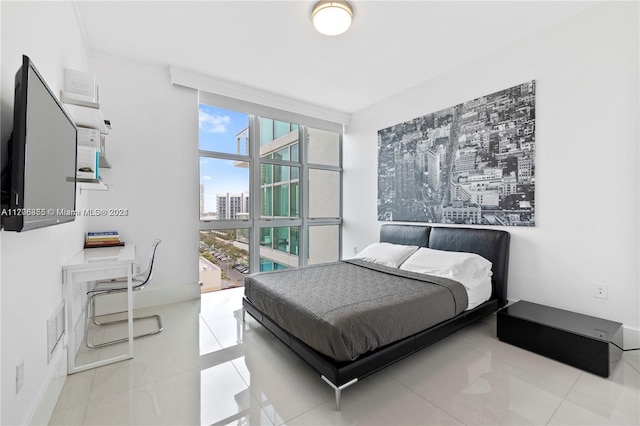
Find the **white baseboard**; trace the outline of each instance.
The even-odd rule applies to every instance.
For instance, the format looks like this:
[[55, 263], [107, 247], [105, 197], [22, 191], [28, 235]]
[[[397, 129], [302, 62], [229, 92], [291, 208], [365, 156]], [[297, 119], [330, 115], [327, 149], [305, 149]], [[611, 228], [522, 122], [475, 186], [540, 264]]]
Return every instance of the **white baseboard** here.
[[51, 361], [52, 367], [43, 387], [34, 400], [25, 420], [24, 424], [29, 425], [39, 425], [48, 424], [52, 415], [67, 378], [67, 356], [66, 347], [59, 345]]
[[200, 298], [200, 287], [198, 283], [189, 283], [163, 288], [147, 288], [134, 294], [134, 308], [142, 308], [152, 306], [162, 305], [172, 303], [177, 303], [196, 299]]
[[623, 327], [623, 343], [624, 349], [629, 349], [636, 348], [640, 347], [640, 330], [627, 327]]

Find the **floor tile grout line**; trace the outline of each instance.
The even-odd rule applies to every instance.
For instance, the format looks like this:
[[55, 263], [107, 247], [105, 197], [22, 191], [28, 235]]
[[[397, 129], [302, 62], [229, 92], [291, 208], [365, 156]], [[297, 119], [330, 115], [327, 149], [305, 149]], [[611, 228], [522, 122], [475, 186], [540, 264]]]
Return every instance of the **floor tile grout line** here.
[[[623, 383], [617, 383], [612, 381], [611, 376], [606, 377], [602, 377], [586, 371], [583, 371], [576, 382], [570, 391], [574, 391], [573, 389], [581, 377], [586, 376], [592, 376], [597, 378], [595, 379], [600, 379], [612, 382], [626, 389], [628, 387]], [[640, 420], [638, 417], [638, 411], [633, 412], [624, 408], [618, 408], [617, 412], [618, 411], [630, 415], [635, 416]], [[575, 394], [576, 393], [584, 397], [593, 398], [590, 392], [575, 389]], [[640, 389], [638, 389], [638, 390], [640, 394]], [[567, 402], [572, 402], [571, 400]]]
[[[509, 360], [500, 359], [496, 358], [492, 355], [482, 351], [471, 348], [473, 350], [484, 355], [489, 356], [493, 360], [509, 366], [516, 368], [525, 372], [533, 375], [537, 377], [555, 384], [559, 386], [566, 386], [562, 383], [561, 383], [539, 373], [537, 369], [532, 369], [536, 371], [524, 368], [520, 365]], [[551, 361], [560, 365], [575, 368], [561, 362], [552, 359], [518, 347], [516, 346], [510, 345], [517, 349], [519, 349], [527, 353], [539, 358]], [[568, 388], [567, 395], [582, 374], [579, 370], [577, 378], [574, 381]], [[501, 344], [509, 345], [510, 344], [501, 341], [495, 337], [488, 337], [495, 340]]]
[[331, 397], [327, 399], [310, 408], [303, 412], [287, 420], [283, 419], [283, 422], [278, 424], [278, 426], [283, 426], [292, 421], [304, 415], [334, 399]]
[[206, 319], [202, 316], [202, 311], [201, 313], [200, 311], [199, 316], [202, 320], [206, 326], [209, 331], [212, 335], [218, 344], [221, 348], [225, 348], [224, 347], [217, 336], [216, 335], [209, 324], [208, 323]]
[[622, 357], [622, 361], [626, 363], [628, 365], [639, 374], [640, 374], [640, 370], [639, 370], [630, 362], [623, 356]]
[[403, 383], [398, 380], [390, 374], [388, 378], [394, 381], [421, 399], [426, 401], [431, 404], [439, 410], [445, 413], [450, 416], [457, 421], [464, 425], [468, 425], [466, 423], [451, 413], [450, 413], [445, 409], [441, 407], [436, 403], [425, 397], [421, 395], [417, 392]]
[[[91, 379], [91, 386], [89, 386], [89, 396], [86, 401], [73, 402], [64, 408], [58, 409], [58, 404], [59, 400], [57, 401], [51, 416], [52, 418], [56, 412], [71, 410], [75, 410], [79, 408], [84, 408], [84, 412], [82, 416], [82, 420], [81, 424], [84, 424], [88, 407], [88, 405], [91, 401], [90, 396], [93, 389], [94, 384], [95, 380], [95, 369], [92, 369], [92, 373], [93, 377]], [[63, 386], [63, 388], [59, 397], [61, 396], [64, 391], [64, 387], [70, 386], [67, 381], [69, 377], [67, 377]]]
[[[176, 376], [195, 370], [202, 371], [202, 365], [199, 364], [192, 367], [181, 370], [175, 371], [167, 375], [154, 377], [148, 381], [139, 383], [123, 389], [100, 396], [95, 399], [90, 398], [94, 392], [95, 380], [98, 370], [105, 367], [109, 367], [109, 365], [93, 368], [94, 378], [91, 388], [88, 402], [112, 397], [124, 392], [132, 391], [142, 386], [146, 386], [150, 384], [154, 384], [159, 381], [167, 380]], [[135, 362], [135, 358], [117, 362], [120, 363], [126, 363]], [[146, 362], [140, 363], [146, 367]]]
[[87, 416], [89, 405], [91, 401], [91, 396], [93, 393], [96, 382], [95, 380], [96, 378], [96, 368], [95, 368], [93, 369], [92, 370], [92, 374], [91, 385], [89, 390], [89, 394], [84, 408], [84, 412], [82, 416], [82, 425], [85, 425], [86, 423]]
[[584, 372], [580, 372], [575, 380], [566, 393], [545, 424], [545, 425], [549, 425], [549, 424], [553, 419], [563, 405], [567, 402], [567, 398], [571, 392], [573, 390], [580, 379], [585, 373]]
[[[261, 410], [265, 412], [266, 416], [265, 406], [263, 404], [259, 395], [255, 395], [250, 384], [251, 383], [247, 383], [235, 364], [234, 364], [232, 359], [231, 364], [242, 381], [247, 387], [251, 394], [256, 400], [260, 406]], [[303, 412], [290, 419], [286, 420], [283, 419], [283, 424], [292, 420], [322, 405], [331, 399], [331, 398], [325, 400]], [[203, 318], [203, 321], [214, 337], [219, 343], [222, 346], [217, 337], [211, 328], [206, 319]], [[275, 426], [276, 423], [270, 419], [267, 414], [267, 417], [271, 423]], [[244, 340], [244, 332], [247, 330], [243, 330], [243, 342]], [[278, 350], [274, 347], [272, 347], [273, 350]], [[201, 318], [203, 313], [200, 313]], [[270, 344], [270, 342], [267, 343]], [[274, 409], [275, 412], [275, 406]]]

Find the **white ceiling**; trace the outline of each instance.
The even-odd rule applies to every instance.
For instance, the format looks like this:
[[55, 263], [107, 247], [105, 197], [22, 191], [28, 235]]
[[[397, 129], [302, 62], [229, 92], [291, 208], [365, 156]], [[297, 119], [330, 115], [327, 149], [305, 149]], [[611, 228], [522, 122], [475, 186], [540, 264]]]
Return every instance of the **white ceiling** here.
[[352, 1], [355, 16], [350, 30], [341, 36], [329, 37], [317, 33], [312, 27], [310, 14], [314, 1], [104, 1], [77, 1], [77, 10], [89, 50], [121, 56], [152, 64], [175, 66], [347, 113], [352, 113], [455, 68], [593, 6], [595, 2], [520, 1]]

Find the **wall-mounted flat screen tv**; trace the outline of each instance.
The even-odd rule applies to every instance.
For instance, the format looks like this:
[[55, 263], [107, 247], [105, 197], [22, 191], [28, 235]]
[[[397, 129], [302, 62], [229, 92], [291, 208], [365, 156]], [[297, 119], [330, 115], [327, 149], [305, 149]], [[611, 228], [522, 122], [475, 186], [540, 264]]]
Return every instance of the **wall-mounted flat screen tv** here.
[[11, 138], [8, 143], [8, 159], [4, 165], [2, 184], [2, 225], [6, 231], [25, 231], [68, 222], [75, 220], [76, 186], [76, 160], [77, 128], [73, 120], [48, 86], [28, 56], [23, 56], [22, 66], [16, 73], [13, 130]]

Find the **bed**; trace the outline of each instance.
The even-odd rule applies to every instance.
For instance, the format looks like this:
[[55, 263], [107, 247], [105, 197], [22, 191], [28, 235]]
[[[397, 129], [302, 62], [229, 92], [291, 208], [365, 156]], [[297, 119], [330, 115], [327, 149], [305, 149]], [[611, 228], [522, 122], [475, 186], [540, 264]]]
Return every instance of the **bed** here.
[[[245, 279], [245, 295], [243, 299], [243, 316], [247, 312], [316, 370], [335, 391], [336, 409], [340, 409], [341, 391], [352, 384], [490, 314], [506, 304], [510, 234], [502, 230], [391, 224], [381, 225], [380, 244], [412, 253], [395, 264], [373, 263], [368, 259], [355, 259], [286, 270], [252, 274]], [[472, 252], [490, 265], [487, 297], [468, 305], [475, 297], [464, 284], [446, 277], [420, 274], [406, 268], [418, 254], [424, 252], [451, 253], [453, 257]]]

